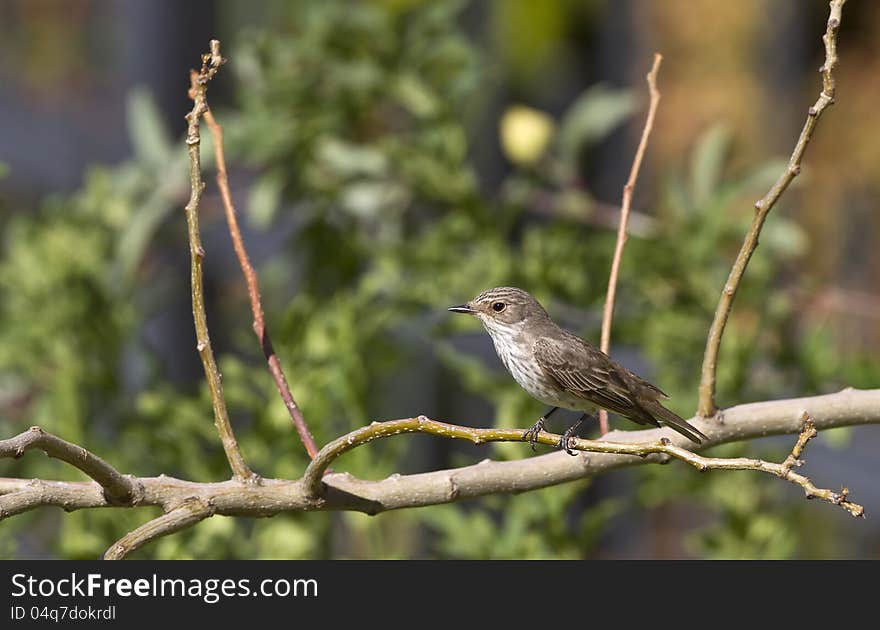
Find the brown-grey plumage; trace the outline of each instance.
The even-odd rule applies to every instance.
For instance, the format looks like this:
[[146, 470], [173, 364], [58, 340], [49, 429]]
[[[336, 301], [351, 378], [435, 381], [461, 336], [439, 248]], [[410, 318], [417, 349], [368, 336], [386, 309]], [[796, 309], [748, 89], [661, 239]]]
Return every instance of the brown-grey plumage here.
[[[661, 404], [660, 398], [669, 398], [663, 391], [612, 360], [595, 346], [555, 324], [537, 300], [527, 292], [514, 287], [500, 287], [485, 291], [466, 304], [449, 308], [454, 312], [467, 313], [478, 317], [491, 337], [499, 357], [515, 379], [530, 395], [554, 408], [523, 435], [533, 443], [548, 416], [558, 407], [587, 411], [600, 407], [624, 416], [640, 424], [668, 426], [697, 443], [706, 438], [700, 431]], [[568, 450], [568, 439], [583, 419], [584, 416], [566, 432], [560, 445]]]

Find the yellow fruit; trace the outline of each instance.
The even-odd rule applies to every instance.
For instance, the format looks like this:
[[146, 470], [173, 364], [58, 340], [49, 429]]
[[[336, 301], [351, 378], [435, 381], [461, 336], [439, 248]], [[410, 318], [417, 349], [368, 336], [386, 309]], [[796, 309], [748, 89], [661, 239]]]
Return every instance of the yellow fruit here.
[[500, 137], [502, 149], [509, 160], [519, 166], [528, 166], [537, 162], [545, 153], [555, 131], [555, 125], [553, 119], [547, 114], [536, 109], [519, 105], [508, 107], [500, 119]]

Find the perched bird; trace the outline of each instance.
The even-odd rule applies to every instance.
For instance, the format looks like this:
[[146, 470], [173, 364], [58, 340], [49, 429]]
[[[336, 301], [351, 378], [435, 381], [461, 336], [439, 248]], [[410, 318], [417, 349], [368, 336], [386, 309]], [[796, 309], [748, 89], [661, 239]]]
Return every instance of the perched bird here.
[[449, 311], [474, 315], [479, 319], [492, 339], [497, 353], [507, 369], [522, 388], [532, 396], [552, 408], [523, 434], [523, 440], [528, 439], [533, 449], [538, 435], [550, 415], [560, 407], [586, 412], [564, 434], [558, 445], [572, 455], [576, 454], [569, 447], [569, 440], [583, 421], [600, 407], [624, 416], [640, 424], [669, 427], [697, 443], [708, 438], [704, 434], [660, 403], [659, 399], [668, 397], [663, 391], [615, 362], [593, 345], [554, 323], [539, 302], [527, 292], [514, 287], [500, 287], [484, 291], [466, 304], [450, 307]]

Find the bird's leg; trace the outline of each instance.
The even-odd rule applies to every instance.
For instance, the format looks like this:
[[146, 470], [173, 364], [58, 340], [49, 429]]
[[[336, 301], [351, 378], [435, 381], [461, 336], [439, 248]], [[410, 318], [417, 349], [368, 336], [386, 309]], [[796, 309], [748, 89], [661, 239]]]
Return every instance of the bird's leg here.
[[565, 431], [556, 448], [564, 448], [569, 455], [575, 456], [577, 453], [569, 448], [569, 441], [583, 422], [587, 419], [592, 419], [595, 415], [584, 412], [575, 423]]
[[537, 422], [529, 429], [523, 433], [521, 438], [523, 441], [528, 440], [533, 451], [536, 451], [535, 446], [538, 434], [544, 430], [546, 420], [556, 411], [560, 408], [558, 407], [552, 407], [549, 411], [539, 418]]

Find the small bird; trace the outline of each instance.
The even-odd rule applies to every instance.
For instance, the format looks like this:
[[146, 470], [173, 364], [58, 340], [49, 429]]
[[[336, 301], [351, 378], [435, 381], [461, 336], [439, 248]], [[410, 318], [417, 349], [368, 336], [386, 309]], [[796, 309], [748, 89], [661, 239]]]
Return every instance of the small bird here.
[[588, 342], [555, 324], [538, 301], [526, 291], [513, 287], [498, 287], [483, 292], [466, 304], [450, 307], [449, 311], [476, 316], [492, 338], [496, 351], [507, 369], [521, 387], [533, 397], [552, 407], [521, 438], [528, 439], [533, 450], [539, 433], [552, 413], [561, 407], [586, 412], [564, 434], [558, 445], [571, 455], [576, 455], [569, 447], [569, 440], [584, 420], [600, 407], [624, 416], [637, 423], [669, 427], [697, 443], [708, 438], [696, 428], [661, 404], [659, 398], [669, 398], [663, 391], [613, 361], [603, 352]]

